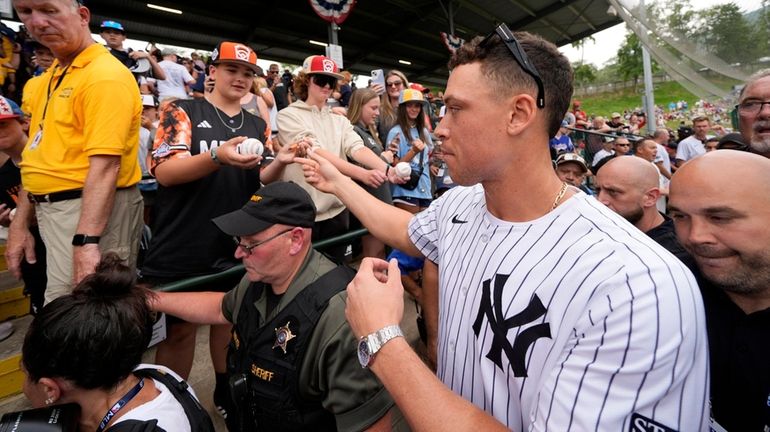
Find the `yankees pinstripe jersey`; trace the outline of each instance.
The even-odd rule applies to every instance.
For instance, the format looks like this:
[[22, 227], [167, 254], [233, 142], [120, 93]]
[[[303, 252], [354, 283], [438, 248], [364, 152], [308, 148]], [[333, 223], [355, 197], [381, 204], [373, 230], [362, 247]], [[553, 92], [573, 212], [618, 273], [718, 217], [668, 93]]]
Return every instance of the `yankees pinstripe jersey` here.
[[513, 223], [497, 219], [487, 211], [482, 185], [454, 188], [413, 219], [408, 227], [411, 240], [424, 255], [439, 265], [440, 298], [438, 376], [451, 389], [515, 430], [592, 431], [707, 431], [708, 352], [704, 310], [696, 282], [684, 265], [668, 252], [596, 200], [580, 192], [548, 214], [531, 222]]

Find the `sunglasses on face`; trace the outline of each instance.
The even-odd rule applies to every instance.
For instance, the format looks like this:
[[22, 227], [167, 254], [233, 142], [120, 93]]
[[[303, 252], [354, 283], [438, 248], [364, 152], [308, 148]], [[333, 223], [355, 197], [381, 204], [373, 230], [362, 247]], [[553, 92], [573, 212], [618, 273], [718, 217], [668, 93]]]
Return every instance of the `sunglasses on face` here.
[[333, 77], [325, 75], [313, 75], [313, 80], [316, 85], [322, 88], [329, 84], [330, 88], [334, 89], [337, 83], [337, 79]]
[[487, 36], [479, 43], [479, 47], [484, 47], [494, 35], [498, 35], [505, 44], [512, 55], [523, 71], [533, 78], [538, 88], [537, 101], [537, 106], [544, 109], [544, 86], [539, 73], [528, 57], [518, 41], [505, 23], [502, 23], [497, 28]]
[[403, 85], [403, 82], [401, 81], [391, 81], [393, 82], [388, 82], [387, 81], [386, 86], [391, 87], [398, 87]]

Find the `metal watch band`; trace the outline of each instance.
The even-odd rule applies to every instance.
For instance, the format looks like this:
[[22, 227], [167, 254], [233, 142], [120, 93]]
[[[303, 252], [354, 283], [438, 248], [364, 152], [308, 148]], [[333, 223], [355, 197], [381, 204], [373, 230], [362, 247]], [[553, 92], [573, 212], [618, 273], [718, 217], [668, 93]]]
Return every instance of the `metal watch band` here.
[[402, 331], [398, 325], [389, 325], [367, 336], [367, 342], [372, 356], [378, 352], [388, 341], [397, 337], [403, 337], [404, 335]]

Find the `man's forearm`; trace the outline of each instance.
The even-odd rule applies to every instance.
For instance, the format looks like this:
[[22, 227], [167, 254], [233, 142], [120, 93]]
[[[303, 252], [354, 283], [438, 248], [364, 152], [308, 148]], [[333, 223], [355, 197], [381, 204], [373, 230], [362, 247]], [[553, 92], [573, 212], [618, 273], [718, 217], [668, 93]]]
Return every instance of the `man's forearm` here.
[[94, 236], [100, 236], [106, 228], [113, 206], [116, 189], [117, 179], [120, 167], [120, 156], [105, 156], [89, 156], [89, 168], [82, 194], [82, 200], [80, 216], [76, 233]]
[[474, 405], [449, 390], [424, 364], [411, 349], [404, 338], [396, 338], [384, 345], [374, 359], [371, 368], [389, 392], [405, 417], [413, 431], [466, 430], [497, 431], [509, 431], [505, 426]]
[[390, 246], [405, 252], [411, 255], [420, 256], [420, 252], [411, 241], [408, 235], [408, 225], [413, 215], [406, 211], [385, 203], [370, 194], [350, 179], [343, 179], [336, 186], [336, 195], [370, 232], [374, 236]]
[[222, 301], [225, 294], [220, 292], [178, 293], [154, 292], [150, 301], [150, 308], [155, 311], [164, 313], [175, 316], [191, 323], [202, 324], [227, 324], [229, 323], [222, 314], [221, 309]]

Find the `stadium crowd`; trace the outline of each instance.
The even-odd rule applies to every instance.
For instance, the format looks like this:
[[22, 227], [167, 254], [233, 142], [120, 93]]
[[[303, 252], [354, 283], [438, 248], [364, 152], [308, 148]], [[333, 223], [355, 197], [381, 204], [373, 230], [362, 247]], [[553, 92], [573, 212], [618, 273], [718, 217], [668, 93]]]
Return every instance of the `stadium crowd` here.
[[[758, 431], [770, 429], [770, 233], [764, 228], [770, 209], [770, 69], [749, 77], [735, 106], [740, 125], [735, 133], [721, 125], [729, 110], [723, 103], [674, 104], [657, 110], [653, 128], [639, 109], [590, 116], [572, 95], [572, 68], [554, 45], [531, 33], [510, 31], [504, 24], [464, 45], [452, 56], [446, 92], [434, 92], [394, 69], [362, 89], [327, 56], [309, 55], [296, 75], [274, 63], [263, 71], [252, 48], [238, 41], [222, 41], [208, 57], [149, 46], [146, 52], [124, 48], [127, 30], [116, 16], [91, 30], [89, 9], [77, 0], [11, 0], [24, 26], [18, 33], [2, 24], [0, 123], [0, 224], [9, 227], [5, 257], [10, 271], [25, 282], [35, 317], [23, 344], [24, 392], [36, 407], [74, 406], [80, 412], [77, 430], [214, 430], [211, 421], [186, 383], [192, 369], [197, 325], [210, 325], [210, 353], [215, 376], [214, 403], [230, 430], [699, 430]], [[158, 344], [154, 365], [139, 364], [159, 312], [166, 313], [166, 338]], [[361, 227], [369, 229], [363, 238], [316, 251], [312, 244]], [[163, 285], [222, 273], [195, 288], [166, 292]], [[677, 131], [666, 128], [665, 121], [682, 121]], [[489, 87], [476, 86], [482, 74]]]

